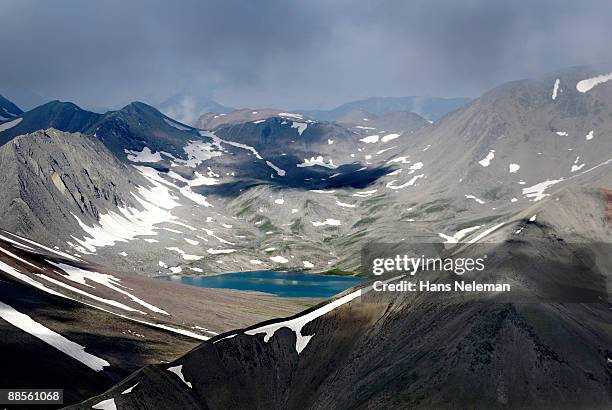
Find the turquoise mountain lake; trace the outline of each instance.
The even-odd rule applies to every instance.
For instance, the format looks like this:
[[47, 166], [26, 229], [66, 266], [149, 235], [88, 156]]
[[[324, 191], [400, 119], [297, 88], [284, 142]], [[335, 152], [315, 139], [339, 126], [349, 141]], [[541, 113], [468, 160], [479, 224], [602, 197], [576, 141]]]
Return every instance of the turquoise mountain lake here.
[[193, 276], [171, 275], [160, 278], [162, 279], [187, 285], [209, 288], [220, 288], [263, 292], [283, 297], [305, 297], [328, 298], [357, 285], [361, 282], [361, 278], [313, 274], [271, 271], [255, 271], [249, 272], [232, 273], [210, 276]]

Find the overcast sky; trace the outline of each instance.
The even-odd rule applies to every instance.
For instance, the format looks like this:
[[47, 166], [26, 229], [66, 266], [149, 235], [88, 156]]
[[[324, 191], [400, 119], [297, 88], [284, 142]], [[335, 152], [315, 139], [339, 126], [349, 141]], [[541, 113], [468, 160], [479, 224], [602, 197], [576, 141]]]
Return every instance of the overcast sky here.
[[185, 92], [237, 107], [326, 108], [351, 100], [374, 96], [474, 96], [504, 81], [533, 76], [564, 67], [598, 62], [612, 51], [612, 1], [562, 1], [426, 0], [422, 1], [348, 0], [195, 0], [167, 1], [0, 0], [0, 93], [8, 89], [28, 89], [47, 98], [69, 100], [86, 107], [116, 107], [137, 99], [155, 104], [175, 94]]

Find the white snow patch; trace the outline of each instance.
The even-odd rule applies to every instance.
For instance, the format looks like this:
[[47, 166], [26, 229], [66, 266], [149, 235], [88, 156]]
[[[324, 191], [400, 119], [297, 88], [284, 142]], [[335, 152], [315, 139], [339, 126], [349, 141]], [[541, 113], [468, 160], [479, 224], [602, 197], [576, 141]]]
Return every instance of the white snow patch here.
[[325, 167], [331, 169], [335, 169], [338, 167], [337, 166], [333, 164], [333, 161], [330, 157], [329, 162], [330, 163], [326, 163], [323, 156], [318, 156], [316, 157], [312, 157], [309, 159], [305, 158], [303, 163], [297, 164], [297, 167], [304, 168], [302, 167], [307, 167], [318, 166]]
[[408, 174], [412, 174], [418, 170], [422, 169], [424, 164], [421, 162], [416, 162], [407, 169], [409, 170]]
[[342, 202], [338, 200], [336, 200], [336, 205], [341, 206], [339, 207], [354, 208], [357, 206], [355, 204], [351, 204]]
[[215, 149], [214, 144], [206, 143], [202, 141], [189, 141], [185, 147], [183, 147], [184, 152], [187, 154], [188, 158], [187, 160], [175, 159], [176, 162], [183, 165], [187, 167], [195, 168], [196, 167], [203, 162], [211, 158], [223, 155], [221, 151]]
[[568, 133], [564, 131], [557, 131], [556, 134], [560, 136], [568, 136]]
[[571, 168], [571, 173], [576, 172], [582, 169], [585, 165], [585, 163], [583, 163], [579, 165], [573, 164]]
[[594, 137], [594, 131], [592, 130], [585, 136], [586, 140], [592, 140]]
[[438, 234], [441, 238], [445, 239], [445, 243], [457, 243], [467, 235], [472, 232], [481, 228], [480, 224], [477, 226], [469, 227], [461, 230], [455, 233], [454, 235], [450, 236], [442, 233], [438, 233]]
[[338, 220], [334, 219], [329, 219], [329, 218], [324, 221], [311, 221], [312, 225], [316, 227], [323, 226], [340, 226], [341, 224], [342, 223]]
[[19, 124], [22, 120], [22, 118], [17, 118], [15, 120], [1, 124], [0, 125], [0, 132], [2, 132], [14, 127], [15, 126]]
[[585, 93], [589, 91], [594, 87], [600, 84], [606, 83], [607, 81], [612, 80], [612, 73], [601, 75], [594, 77], [590, 78], [579, 81], [576, 85], [576, 89], [581, 93]]
[[283, 205], [284, 203], [284, 199], [282, 198], [278, 198], [280, 199], [275, 199], [274, 202], [276, 204]]
[[286, 171], [276, 166], [271, 162], [270, 161], [266, 161], [266, 164], [274, 170], [276, 171], [279, 176], [284, 176], [286, 175]]
[[134, 389], [134, 388], [138, 386], [139, 382], [138, 382], [129, 388], [125, 390], [121, 393], [123, 395], [131, 393]]
[[153, 153], [150, 148], [145, 146], [141, 151], [136, 151], [124, 149], [124, 151], [127, 155], [128, 160], [133, 162], [146, 163], [151, 163], [158, 162], [162, 160], [160, 152]]
[[8, 323], [37, 338], [78, 361], [97, 372], [102, 371], [103, 368], [110, 365], [107, 361], [84, 351], [85, 347], [69, 340], [60, 334], [53, 331], [35, 321], [30, 317], [20, 312], [8, 305], [0, 302], [0, 317]]
[[250, 263], [255, 265], [259, 265], [263, 264], [263, 262], [259, 260], [253, 259], [249, 261]]
[[297, 114], [284, 112], [281, 112], [277, 114], [282, 117], [286, 117], [299, 120], [303, 119], [303, 116], [301, 114]]
[[515, 173], [519, 171], [520, 167], [520, 165], [518, 164], [513, 163], [509, 164], [509, 173]]
[[281, 256], [272, 256], [274, 257], [270, 257], [270, 260], [276, 263], [288, 263], [289, 261], [289, 260]]
[[184, 238], [185, 241], [189, 244], [195, 246], [199, 244], [201, 242], [187, 238]]
[[522, 193], [525, 197], [530, 198], [535, 202], [540, 200], [550, 195], [543, 192], [551, 186], [563, 181], [564, 177], [556, 180], [550, 180], [544, 181], [532, 186], [527, 188], [523, 188]]
[[314, 268], [315, 265], [312, 263], [308, 261], [303, 261], [303, 264], [305, 268], [309, 269]]
[[167, 370], [175, 374], [180, 378], [182, 382], [188, 386], [189, 388], [193, 387], [191, 383], [186, 381], [186, 380], [182, 372], [183, 365], [178, 365], [180, 366], [176, 366], [168, 368]]
[[214, 255], [221, 254], [228, 254], [233, 253], [238, 251], [235, 249], [218, 249], [210, 248], [206, 251], [209, 253]]
[[394, 185], [397, 180], [393, 180], [386, 184], [386, 187], [395, 190], [402, 189], [409, 186], [413, 186], [416, 182], [419, 179], [425, 177], [424, 173], [413, 177], [408, 181], [405, 183], [401, 185]]
[[560, 79], [558, 77], [555, 81], [553, 88], [552, 96], [552, 100], [556, 100], [558, 93], [560, 83]]
[[291, 128], [297, 128], [299, 135], [303, 135], [302, 134], [307, 128], [308, 124], [304, 122], [292, 122], [292, 124]]
[[481, 160], [478, 162], [481, 166], [486, 167], [488, 167], [493, 159], [494, 159], [495, 154], [495, 150], [490, 150], [486, 157]]
[[[314, 320], [359, 297], [363, 294], [372, 290], [372, 286], [367, 287], [357, 290], [349, 294], [335, 300], [317, 309], [296, 318], [280, 322], [273, 323], [254, 329], [243, 332], [247, 335], [253, 336], [259, 334], [264, 334], [264, 342], [269, 342], [278, 329], [287, 328], [293, 331], [296, 336], [296, 343], [295, 347], [298, 355], [305, 349], [314, 335], [302, 335], [302, 328]], [[383, 281], [386, 283], [396, 280], [401, 279], [403, 275]]]
[[372, 195], [377, 192], [377, 189], [372, 189], [374, 190], [357, 192], [352, 195], [354, 197], [368, 197]]
[[177, 253], [181, 255], [184, 260], [193, 261], [197, 261], [203, 258], [203, 256], [196, 255], [192, 255], [188, 254], [184, 251], [177, 247], [167, 247], [166, 249]]
[[401, 135], [396, 133], [392, 133], [390, 134], [385, 135], [381, 138], [381, 142], [387, 142], [395, 139], [399, 137]]
[[402, 156], [400, 157], [396, 157], [386, 162], [389, 163], [394, 163], [398, 162], [403, 164], [407, 164], [411, 162], [412, 161], [407, 160], [407, 158], [406, 156]]
[[473, 195], [470, 195], [466, 194], [465, 197], [467, 199], [472, 199], [478, 203], [480, 204], [484, 204], [486, 203], [482, 200]]
[[368, 136], [361, 139], [359, 140], [365, 143], [377, 143], [379, 140], [380, 136], [378, 135], [370, 135], [372, 136]]
[[113, 398], [111, 398], [102, 401], [92, 406], [92, 409], [103, 410], [117, 410], [117, 408], [115, 402]]
[[328, 145], [332, 145], [334, 142], [334, 140], [330, 139], [327, 140], [328, 144]]
[[202, 230], [206, 232], [206, 234], [214, 238], [223, 243], [231, 245], [235, 245], [235, 243], [231, 242], [217, 236], [214, 232], [214, 231], [204, 228], [201, 228]]
[[476, 243], [477, 242], [484, 238], [504, 225], [506, 224], [504, 223], [500, 223], [486, 230], [479, 234], [468, 242], [470, 244]]
[[90, 271], [61, 263], [57, 263], [47, 260], [48, 263], [64, 271], [68, 275], [62, 275], [64, 278], [76, 283], [94, 288], [95, 287], [87, 283], [89, 281], [106, 287], [126, 296], [134, 302], [152, 311], [153, 312], [168, 315], [167, 312], [142, 300], [123, 289], [125, 287], [120, 284], [120, 279], [112, 275], [99, 273], [94, 271]]

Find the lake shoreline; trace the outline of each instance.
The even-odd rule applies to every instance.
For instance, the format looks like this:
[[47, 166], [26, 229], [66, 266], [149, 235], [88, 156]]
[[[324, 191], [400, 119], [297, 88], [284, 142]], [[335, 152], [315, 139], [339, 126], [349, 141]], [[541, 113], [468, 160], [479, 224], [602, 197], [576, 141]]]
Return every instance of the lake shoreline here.
[[362, 280], [358, 277], [334, 275], [327, 275], [299, 272], [266, 270], [266, 271], [235, 272], [216, 275], [180, 274], [164, 275], [156, 278], [162, 280], [183, 285], [214, 289], [220, 289], [253, 292], [287, 298], [329, 298], [360, 284]]

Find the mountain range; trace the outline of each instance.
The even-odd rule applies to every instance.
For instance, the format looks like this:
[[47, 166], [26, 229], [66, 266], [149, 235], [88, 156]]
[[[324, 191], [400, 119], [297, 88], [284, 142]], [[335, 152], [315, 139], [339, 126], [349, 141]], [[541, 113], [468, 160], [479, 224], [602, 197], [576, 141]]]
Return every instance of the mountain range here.
[[296, 110], [319, 120], [336, 121], [348, 113], [356, 109], [362, 109], [379, 116], [390, 112], [403, 111], [413, 112], [430, 121], [437, 121], [448, 113], [456, 110], [470, 102], [471, 98], [450, 98], [412, 96], [408, 97], [372, 97], [367, 99], [354, 101], [343, 104], [333, 109], [327, 110]]
[[[158, 311], [173, 305], [149, 290], [156, 282], [146, 276], [232, 272], [268, 269], [353, 274], [361, 269], [361, 250], [370, 243], [438, 243], [453, 252], [470, 257], [481, 242], [493, 245], [490, 257], [496, 273], [528, 294], [546, 290], [531, 268], [541, 260], [556, 261], [561, 270], [576, 267], [572, 244], [611, 243], [609, 215], [612, 156], [612, 84], [607, 66], [564, 69], [538, 78], [504, 83], [473, 100], [369, 99], [327, 112], [249, 109], [206, 115], [193, 127], [140, 102], [101, 115], [58, 100], [12, 117], [0, 125], [0, 207], [3, 235], [0, 270], [10, 277], [11, 285], [40, 293], [42, 274], [79, 290], [54, 283], [53, 291], [110, 309], [89, 293], [91, 284], [105, 292], [125, 289], [89, 272], [107, 272], [127, 283], [134, 293], [128, 306], [165, 319], [164, 325], [186, 330], [191, 326], [214, 327], [183, 315], [192, 302], [189, 296], [167, 317]], [[243, 408], [246, 402], [250, 408], [448, 408], [452, 407], [605, 408], [612, 403], [611, 313], [608, 299], [593, 304], [493, 302], [474, 296], [433, 299], [406, 294], [381, 294], [373, 304], [370, 278], [360, 286], [312, 307], [295, 304], [216, 327], [212, 338], [170, 363], [154, 362], [177, 352], [122, 365], [112, 380], [92, 380], [80, 395], [74, 392], [71, 403], [96, 395], [74, 408]], [[606, 289], [609, 266], [605, 253], [591, 250], [598, 262], [587, 264]], [[0, 299], [16, 309], [17, 299]], [[100, 347], [100, 359], [109, 361]], [[126, 372], [147, 365], [129, 376]]]

